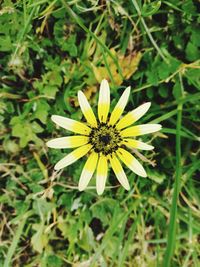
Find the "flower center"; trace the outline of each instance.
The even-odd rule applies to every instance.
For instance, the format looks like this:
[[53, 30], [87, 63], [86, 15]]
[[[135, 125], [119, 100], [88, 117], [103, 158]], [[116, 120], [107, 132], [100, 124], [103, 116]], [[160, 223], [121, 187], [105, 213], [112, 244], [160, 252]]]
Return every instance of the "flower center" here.
[[111, 139], [110, 135], [106, 134], [108, 135], [104, 135], [99, 137], [99, 141], [105, 143], [103, 144], [108, 145], [110, 143]]
[[109, 126], [105, 123], [100, 123], [97, 128], [92, 128], [92, 129], [89, 136], [89, 141], [93, 146], [93, 148], [96, 153], [100, 153], [101, 152], [105, 155], [111, 154], [113, 152], [117, 150], [121, 143], [122, 139], [118, 131], [115, 127], [116, 126]]

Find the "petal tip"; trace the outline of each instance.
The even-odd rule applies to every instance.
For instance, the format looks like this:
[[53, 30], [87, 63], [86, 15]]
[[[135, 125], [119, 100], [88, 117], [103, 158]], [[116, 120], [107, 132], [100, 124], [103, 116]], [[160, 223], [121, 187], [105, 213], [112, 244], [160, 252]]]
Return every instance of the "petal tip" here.
[[85, 98], [85, 95], [84, 94], [80, 89], [77, 94], [78, 98], [78, 101], [81, 108], [81, 103], [84, 102]]
[[78, 94], [77, 92], [78, 97], [82, 96], [84, 93], [80, 90], [78, 90]]
[[46, 141], [46, 146], [50, 148], [51, 148], [51, 140], [47, 142]]
[[162, 125], [160, 124], [155, 124], [155, 126], [157, 130], [158, 131], [162, 129]]
[[54, 170], [57, 170], [55, 171], [60, 170], [59, 166], [55, 165], [54, 168]]
[[141, 177], [146, 178], [147, 177], [147, 173], [146, 172], [142, 172], [140, 175]]
[[130, 189], [130, 185], [126, 185], [128, 186], [124, 187], [128, 192]]
[[125, 90], [123, 94], [126, 96], [127, 100], [127, 102], [131, 91], [131, 86], [128, 86]]
[[97, 189], [97, 193], [100, 197], [103, 193], [103, 191], [98, 191]]
[[57, 115], [52, 115], [51, 118], [52, 121], [57, 124], [57, 123], [59, 120], [61, 116]]
[[57, 115], [53, 115], [52, 114], [51, 119], [54, 123], [55, 118], [56, 120]]
[[155, 147], [151, 145], [144, 143], [143, 151], [144, 150], [153, 150]]
[[85, 190], [85, 188], [81, 186], [78, 186], [78, 190], [81, 192]]
[[109, 84], [107, 80], [105, 79], [104, 78], [101, 82], [100, 87], [100, 89], [103, 89], [109, 91]]
[[146, 112], [145, 113], [147, 112], [151, 105], [151, 102], [147, 102], [143, 104], [144, 105], [142, 106], [146, 108]]
[[147, 104], [150, 108], [151, 105], [151, 102], [146, 102], [146, 106]]
[[107, 79], [104, 78], [101, 82], [101, 83], [105, 83], [103, 82], [108, 83]]

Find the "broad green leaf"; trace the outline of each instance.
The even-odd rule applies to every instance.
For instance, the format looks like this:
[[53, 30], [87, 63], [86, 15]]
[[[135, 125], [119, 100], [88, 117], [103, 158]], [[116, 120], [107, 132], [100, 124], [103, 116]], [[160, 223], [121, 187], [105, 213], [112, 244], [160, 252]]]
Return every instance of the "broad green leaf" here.
[[42, 253], [45, 247], [47, 246], [48, 242], [48, 238], [47, 234], [44, 233], [45, 229], [45, 226], [43, 222], [39, 223], [41, 224], [35, 224], [33, 225], [33, 229], [36, 230], [35, 234], [33, 235], [31, 239], [31, 243], [33, 247], [33, 249], [40, 253]]

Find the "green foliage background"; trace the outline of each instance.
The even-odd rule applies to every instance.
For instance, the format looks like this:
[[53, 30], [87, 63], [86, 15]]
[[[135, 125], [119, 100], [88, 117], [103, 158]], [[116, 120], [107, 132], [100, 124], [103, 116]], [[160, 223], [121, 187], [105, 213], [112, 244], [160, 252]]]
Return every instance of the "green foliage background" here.
[[[200, 265], [200, 247], [199, 243], [200, 221], [199, 177], [197, 173], [200, 165], [199, 154], [200, 62], [200, 21], [198, 1], [185, 0], [177, 1], [113, 1], [88, 1], [32, 0], [14, 1], [6, 0], [1, 2], [0, 17], [0, 148], [0, 186], [0, 228], [0, 266], [46, 266], [50, 267], [73, 266], [179, 266], [183, 267]], [[61, 129], [57, 129], [50, 119], [51, 114], [57, 114], [81, 120], [82, 116], [76, 97], [78, 89], [85, 91], [95, 110], [97, 106], [99, 80], [103, 72], [111, 84], [112, 108], [126, 86], [131, 85], [132, 91], [126, 112], [146, 101], [153, 102], [150, 111], [141, 122], [161, 123], [163, 127], [162, 133], [143, 138], [144, 141], [150, 140], [155, 147], [155, 152], [145, 154], [149, 161], [143, 164], [148, 173], [148, 179], [138, 177], [126, 169], [131, 186], [129, 193], [119, 186], [111, 170], [107, 184], [107, 188], [102, 196], [96, 195], [94, 178], [86, 192], [78, 192], [77, 185], [85, 159], [80, 161], [58, 173], [53, 172], [53, 165], [68, 152], [46, 148], [45, 142], [52, 138], [69, 134]], [[121, 65], [120, 56], [126, 61], [129, 56], [136, 68], [124, 75], [125, 66]], [[156, 161], [156, 167], [151, 166], [152, 160]], [[141, 59], [136, 61], [137, 55], [141, 55]]]

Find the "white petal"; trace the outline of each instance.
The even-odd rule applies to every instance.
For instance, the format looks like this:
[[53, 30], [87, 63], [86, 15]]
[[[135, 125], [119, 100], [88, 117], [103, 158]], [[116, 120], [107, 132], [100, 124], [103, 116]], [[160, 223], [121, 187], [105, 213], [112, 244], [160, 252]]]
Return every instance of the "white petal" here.
[[111, 165], [111, 166], [117, 178], [120, 183], [126, 190], [130, 190], [130, 186], [126, 175], [122, 167], [120, 162], [119, 161], [116, 156], [111, 156], [109, 157]]
[[138, 120], [147, 112], [150, 107], [151, 103], [149, 102], [143, 104], [142, 105], [130, 112], [121, 119], [116, 125], [117, 129], [121, 129], [125, 128], [129, 126]]
[[100, 87], [99, 97], [98, 106], [98, 113], [99, 121], [105, 123], [107, 120], [108, 115], [110, 107], [110, 91], [108, 81], [104, 79], [105, 80], [102, 80]]
[[142, 177], [146, 177], [147, 176], [146, 172], [143, 167], [136, 158], [132, 156], [129, 152], [121, 148], [119, 148], [116, 153], [117, 153], [118, 157], [123, 161], [125, 165], [135, 173], [140, 176]]
[[129, 147], [136, 149], [146, 150], [150, 150], [154, 149], [154, 147], [145, 143], [134, 139], [124, 138], [123, 140], [123, 144]]
[[85, 135], [88, 135], [90, 133], [91, 129], [84, 124], [80, 122], [61, 116], [56, 115], [52, 115], [51, 120], [59, 126], [70, 131], [78, 133]]
[[69, 136], [67, 137], [63, 137], [54, 139], [47, 142], [46, 145], [51, 148], [62, 148], [60, 149], [69, 148], [77, 147], [87, 144], [89, 140], [87, 136]]
[[84, 156], [92, 147], [92, 145], [88, 144], [83, 146], [82, 146], [76, 149], [70, 153], [62, 159], [56, 164], [54, 168], [55, 170], [59, 170], [70, 165], [76, 161], [80, 158]]
[[101, 155], [99, 159], [98, 165], [97, 167], [97, 171], [96, 184], [97, 194], [100, 195], [104, 192], [106, 181], [107, 176], [108, 168], [107, 158], [105, 156]]
[[94, 114], [92, 109], [91, 108], [91, 107], [86, 97], [82, 91], [78, 91], [78, 98], [79, 104], [84, 115], [88, 123], [93, 127], [97, 127], [97, 122]]
[[122, 114], [127, 103], [130, 93], [130, 91], [131, 87], [129, 86], [123, 93], [115, 107], [112, 113], [111, 112], [111, 116], [110, 119], [109, 124], [114, 125], [118, 120]]
[[131, 137], [138, 136], [151, 133], [159, 131], [162, 127], [160, 124], [142, 124], [144, 125], [139, 125], [130, 127], [125, 129], [120, 132], [122, 133], [120, 133], [122, 137]]
[[96, 168], [98, 158], [98, 154], [94, 152], [92, 152], [90, 156], [88, 158], [86, 162], [82, 171], [78, 186], [80, 191], [84, 191], [87, 186], [90, 180], [91, 179]]

